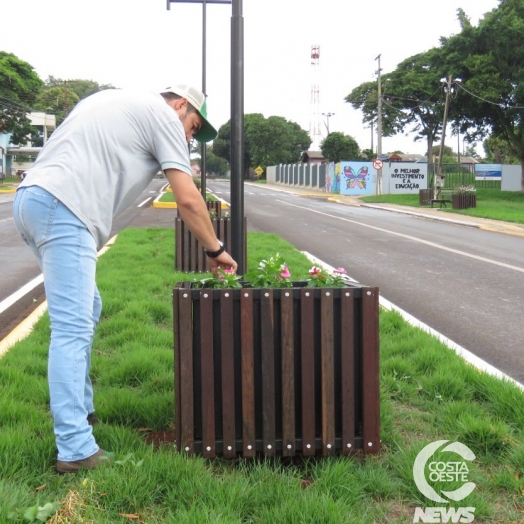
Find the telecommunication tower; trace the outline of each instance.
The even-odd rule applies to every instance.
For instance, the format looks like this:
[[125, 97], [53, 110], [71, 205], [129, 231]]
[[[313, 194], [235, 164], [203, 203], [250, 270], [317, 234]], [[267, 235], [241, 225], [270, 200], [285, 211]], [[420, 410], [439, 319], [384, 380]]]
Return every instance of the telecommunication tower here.
[[313, 150], [320, 150], [320, 143], [322, 139], [321, 130], [320, 114], [319, 75], [320, 45], [312, 45], [311, 50], [312, 80], [311, 89], [310, 117], [309, 134], [312, 141], [310, 148]]

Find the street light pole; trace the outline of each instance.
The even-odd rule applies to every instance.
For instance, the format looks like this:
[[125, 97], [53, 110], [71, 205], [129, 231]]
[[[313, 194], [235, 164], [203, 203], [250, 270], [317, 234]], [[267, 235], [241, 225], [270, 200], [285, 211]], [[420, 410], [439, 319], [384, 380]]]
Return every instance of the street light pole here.
[[241, 275], [245, 274], [244, 259], [244, 224], [243, 220], [244, 214], [244, 89], [244, 24], [242, 12], [242, 0], [232, 0], [231, 38], [231, 166], [231, 222], [232, 244], [231, 254], [238, 264], [237, 272]]
[[[377, 158], [381, 159], [382, 153], [382, 103], [381, 80], [381, 61], [380, 63], [381, 53], [374, 59], [378, 61], [378, 97], [377, 120]], [[377, 182], [376, 191], [377, 195], [382, 195], [382, 169], [377, 170], [377, 171]]]
[[327, 113], [322, 113], [323, 116], [326, 116], [327, 121], [326, 126], [327, 131], [327, 135], [329, 135], [330, 131], [329, 130], [329, 119], [330, 117], [335, 115], [335, 113], [329, 112]]
[[[202, 0], [203, 4], [202, 33], [202, 91], [205, 97], [207, 97], [206, 88], [206, 4], [207, 0]], [[206, 202], [207, 183], [206, 178], [206, 143], [202, 142], [201, 145], [201, 194]]]
[[[232, 0], [166, 0], [166, 7], [169, 11], [171, 3], [202, 3], [203, 7], [202, 30], [202, 92], [206, 98], [207, 97], [206, 88], [206, 45], [207, 3], [230, 4]], [[201, 193], [205, 201], [207, 188], [206, 185], [206, 144], [202, 142], [201, 147]]]

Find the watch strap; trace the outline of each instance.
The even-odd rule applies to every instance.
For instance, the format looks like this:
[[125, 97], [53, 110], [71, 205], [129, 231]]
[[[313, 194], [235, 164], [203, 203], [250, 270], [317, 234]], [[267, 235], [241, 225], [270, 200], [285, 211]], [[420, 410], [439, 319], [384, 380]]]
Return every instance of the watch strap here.
[[219, 256], [225, 251], [225, 247], [223, 243], [219, 240], [220, 247], [218, 250], [214, 251], [209, 251], [205, 249], [204, 250], [207, 256], [211, 258], [215, 258]]

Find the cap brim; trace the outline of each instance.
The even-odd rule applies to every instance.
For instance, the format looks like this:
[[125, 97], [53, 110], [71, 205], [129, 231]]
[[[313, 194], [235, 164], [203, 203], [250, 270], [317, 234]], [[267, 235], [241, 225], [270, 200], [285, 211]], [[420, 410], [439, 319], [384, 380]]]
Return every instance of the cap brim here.
[[214, 127], [202, 116], [204, 122], [201, 128], [194, 136], [194, 137], [198, 142], [205, 143], [213, 140], [217, 137], [218, 133]]

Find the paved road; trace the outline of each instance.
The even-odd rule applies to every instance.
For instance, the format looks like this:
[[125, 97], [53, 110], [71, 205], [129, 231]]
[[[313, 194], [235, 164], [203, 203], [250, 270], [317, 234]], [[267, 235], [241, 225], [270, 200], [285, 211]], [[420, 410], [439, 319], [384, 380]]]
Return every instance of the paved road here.
[[[12, 206], [13, 194], [0, 194], [0, 257], [1, 262], [0, 281], [0, 304], [28, 283], [39, 277], [41, 273], [36, 261], [29, 247], [23, 242], [15, 228], [12, 216]], [[144, 227], [168, 227], [174, 223], [175, 211], [170, 209], [164, 210], [155, 210], [151, 208], [146, 212], [159, 191], [166, 183], [166, 179], [154, 179], [134, 204], [114, 221], [111, 235], [113, 235], [126, 228], [139, 217]], [[0, 341], [10, 332], [33, 310], [45, 300], [43, 284], [39, 284], [9, 307], [4, 310], [0, 309]]]
[[[343, 266], [353, 278], [362, 283], [379, 286], [382, 296], [520, 382], [524, 384], [524, 357], [521, 329], [524, 300], [524, 238], [405, 215], [379, 209], [341, 205], [327, 201], [325, 197], [306, 198], [283, 192], [272, 191], [263, 186], [246, 185], [244, 207], [249, 230], [274, 232], [291, 242], [299, 249], [307, 251], [335, 267]], [[210, 181], [209, 186], [217, 195], [229, 202], [229, 184]]]
[[[524, 294], [524, 238], [423, 219], [379, 209], [341, 205], [327, 201], [325, 197], [306, 198], [262, 186], [245, 185], [245, 209], [249, 230], [275, 232], [294, 244], [298, 249], [307, 251], [335, 267], [344, 266], [349, 274], [361, 283], [380, 286], [381, 295], [520, 382], [524, 384], [524, 363], [520, 331]], [[7, 289], [17, 289], [39, 273], [28, 249], [18, 237], [5, 204], [0, 204], [0, 252], [4, 261], [8, 259], [7, 271], [0, 274], [0, 302], [8, 293]], [[131, 224], [136, 227], [172, 227], [175, 211], [147, 207], [164, 181], [155, 180], [134, 205], [115, 222], [113, 234]], [[208, 187], [229, 202], [229, 183], [209, 181]], [[0, 339], [5, 318], [0, 315]], [[25, 300], [34, 300], [31, 293]]]

